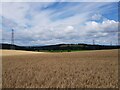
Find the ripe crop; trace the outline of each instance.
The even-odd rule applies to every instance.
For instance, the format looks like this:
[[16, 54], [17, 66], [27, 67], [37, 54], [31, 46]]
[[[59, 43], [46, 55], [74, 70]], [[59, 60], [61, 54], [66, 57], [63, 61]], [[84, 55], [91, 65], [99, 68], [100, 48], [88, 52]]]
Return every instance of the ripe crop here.
[[2, 72], [3, 70], [2, 76], [2, 80], [3, 80], [2, 84], [3, 88], [117, 88], [118, 86], [118, 50], [103, 50], [99, 51], [93, 51], [73, 52], [52, 53], [47, 52], [45, 53], [31, 53], [27, 54], [9, 55], [3, 56], [2, 63], [3, 61]]

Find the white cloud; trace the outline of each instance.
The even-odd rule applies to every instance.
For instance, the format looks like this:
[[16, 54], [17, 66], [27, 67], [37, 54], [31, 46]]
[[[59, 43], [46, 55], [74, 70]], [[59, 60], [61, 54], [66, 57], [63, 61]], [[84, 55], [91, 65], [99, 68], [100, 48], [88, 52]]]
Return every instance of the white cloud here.
[[102, 15], [98, 14], [96, 14], [92, 16], [92, 19], [95, 20], [100, 20], [102, 17]]
[[[18, 25], [14, 26], [16, 25], [10, 25], [11, 27], [15, 27], [15, 38], [18, 39], [23, 39], [21, 40], [16, 40], [16, 43], [19, 43], [24, 45], [29, 44], [27, 45], [43, 44], [47, 44], [66, 43], [78, 43], [79, 41], [83, 41], [90, 36], [90, 37], [94, 38], [98, 37], [99, 38], [111, 35], [110, 32], [116, 30], [118, 22], [117, 22], [113, 20], [106, 20], [102, 21], [102, 23], [94, 21], [91, 21], [91, 16], [93, 20], [100, 20], [102, 16], [103, 15], [98, 14], [94, 14], [99, 10], [99, 7], [109, 4], [110, 3], [101, 3], [103, 4], [95, 3], [90, 3], [86, 5], [83, 3], [79, 5], [75, 6], [72, 7], [74, 8], [69, 8], [72, 6], [65, 7], [59, 11], [55, 12], [57, 10], [41, 10], [41, 8], [45, 8], [54, 3], [3, 3], [3, 13], [0, 13], [0, 15], [5, 17], [7, 20], [8, 21], [10, 20], [10, 22], [7, 22], [6, 23], [4, 19], [3, 22], [4, 22], [7, 24], [14, 22]], [[67, 18], [61, 19], [60, 16], [64, 16], [64, 13], [69, 13], [73, 11], [77, 11], [75, 12], [77, 13], [72, 16]], [[57, 19], [56, 20], [53, 18], [57, 17]], [[4, 31], [4, 32], [9, 33], [9, 32]], [[25, 40], [29, 40], [27, 41], [25, 43]], [[8, 35], [9, 37], [11, 36], [9, 35]]]
[[[113, 30], [116, 29], [117, 30], [117, 27], [118, 27], [118, 22], [115, 21], [113, 20], [105, 20], [105, 21], [103, 21], [102, 23], [96, 22], [95, 21], [91, 21], [86, 23], [86, 26], [87, 26], [86, 29], [89, 29], [89, 30], [105, 30], [106, 31], [106, 30]], [[105, 30], [105, 29], [107, 29]]]
[[117, 22], [113, 20], [107, 20], [105, 21], [101, 22], [103, 23], [98, 23], [94, 21], [88, 22], [87, 21], [86, 26], [82, 27], [85, 31], [90, 33], [91, 31], [91, 35], [93, 35], [95, 37], [103, 37], [109, 35], [110, 37], [110, 34], [112, 38], [112, 34], [113, 34], [117, 35], [118, 31], [117, 33], [118, 27], [118, 22]]
[[33, 0], [35, 1], [31, 0], [1, 0], [1, 2], [55, 2], [57, 0], [43, 0], [45, 1], [41, 0]]
[[74, 32], [74, 27], [72, 26], [67, 26], [65, 30], [65, 32], [69, 33]]
[[[27, 12], [27, 11], [29, 8], [30, 7], [26, 4], [22, 3], [23, 4], [19, 3], [2, 3], [2, 13], [1, 11], [0, 15], [8, 19], [10, 20], [8, 21], [14, 21], [15, 22], [20, 26], [24, 26], [27, 21], [26, 20], [24, 17]], [[13, 27], [15, 26], [10, 26]]]
[[1, 2], [58, 2], [56, 1], [63, 2], [119, 2], [119, 0], [88, 0], [90, 1], [86, 0], [43, 0], [45, 1], [41, 0], [33, 0], [35, 1], [31, 0], [1, 0]]

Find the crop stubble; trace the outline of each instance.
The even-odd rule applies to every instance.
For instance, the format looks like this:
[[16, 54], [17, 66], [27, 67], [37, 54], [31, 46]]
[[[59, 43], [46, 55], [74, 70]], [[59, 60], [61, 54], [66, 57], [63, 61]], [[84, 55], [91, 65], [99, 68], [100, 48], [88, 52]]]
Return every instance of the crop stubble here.
[[93, 51], [77, 52], [73, 52], [53, 53], [47, 53], [33, 54], [19, 55], [3, 56], [2, 63], [3, 66], [2, 71], [3, 69], [2, 78], [3, 82], [2, 84], [3, 88], [59, 88], [57, 87], [62, 88], [117, 88], [118, 86], [118, 50], [102, 50], [100, 51]]

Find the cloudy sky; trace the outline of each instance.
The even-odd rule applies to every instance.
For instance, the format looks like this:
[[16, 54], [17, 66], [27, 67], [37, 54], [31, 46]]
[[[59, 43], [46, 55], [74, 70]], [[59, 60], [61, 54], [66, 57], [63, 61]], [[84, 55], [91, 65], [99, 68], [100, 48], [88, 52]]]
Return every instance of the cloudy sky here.
[[[2, 12], [0, 12], [0, 33], [2, 33], [3, 42], [6, 43], [12, 43], [10, 42], [11, 36], [11, 29], [14, 29], [15, 44], [20, 45], [48, 45], [52, 44], [69, 43], [87, 43], [91, 44], [94, 39], [96, 44], [110, 44], [111, 41], [114, 44], [116, 44], [118, 40], [118, 3], [116, 2], [62, 2], [58, 1], [56, 2], [4, 2], [0, 4], [1, 7], [2, 5]], [[118, 0], [113, 0], [116, 1]]]

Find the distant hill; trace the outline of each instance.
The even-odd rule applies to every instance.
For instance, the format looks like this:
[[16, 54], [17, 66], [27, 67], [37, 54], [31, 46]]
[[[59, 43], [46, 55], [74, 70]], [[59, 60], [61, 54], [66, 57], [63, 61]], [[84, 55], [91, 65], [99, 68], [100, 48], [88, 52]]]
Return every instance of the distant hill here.
[[9, 44], [0, 44], [0, 49], [9, 49], [22, 50], [29, 50], [28, 47], [22, 46], [13, 45]]
[[54, 45], [40, 46], [22, 46], [7, 44], [0, 44], [0, 48], [3, 49], [10, 49], [21, 50], [34, 51], [38, 50], [37, 51], [41, 50], [45, 51], [43, 50], [50, 50], [48, 51], [53, 50], [95, 50], [110, 49], [116, 49], [120, 48], [120, 46], [116, 46], [102, 45], [98, 45], [84, 44], [60, 44]]

